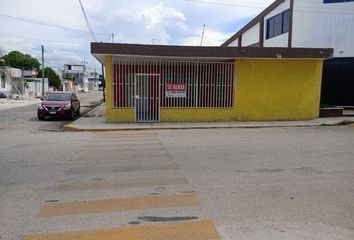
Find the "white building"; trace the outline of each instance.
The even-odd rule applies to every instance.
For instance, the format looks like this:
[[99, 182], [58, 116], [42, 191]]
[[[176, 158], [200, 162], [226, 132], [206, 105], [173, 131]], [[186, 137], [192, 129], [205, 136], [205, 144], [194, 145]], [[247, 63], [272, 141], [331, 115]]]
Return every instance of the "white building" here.
[[24, 88], [21, 69], [14, 68], [8, 67], [0, 67], [0, 92], [2, 92], [6, 94], [6, 95], [15, 94], [22, 94], [24, 90]]
[[223, 44], [222, 46], [247, 47], [251, 46], [256, 47], [327, 48], [333, 48], [333, 59], [326, 60], [323, 67], [323, 73], [321, 95], [321, 104], [326, 105], [354, 106], [354, 4], [354, 0], [276, 0], [267, 8]]
[[267, 8], [243, 28], [224, 43], [222, 46], [240, 46], [244, 47], [248, 46], [271, 47], [294, 47], [317, 48], [334, 48], [334, 57], [354, 57], [354, 0], [277, 0]]
[[75, 91], [84, 92], [88, 92], [89, 90], [88, 72], [86, 71], [86, 67], [85, 65], [77, 64], [66, 64], [65, 66], [64, 64], [64, 69], [61, 73], [61, 78], [64, 79], [69, 79], [73, 81], [75, 89]]
[[[42, 94], [42, 78], [25, 78], [25, 95], [31, 97], [43, 97]], [[48, 94], [49, 90], [48, 78], [44, 78], [44, 96], [46, 96]]]

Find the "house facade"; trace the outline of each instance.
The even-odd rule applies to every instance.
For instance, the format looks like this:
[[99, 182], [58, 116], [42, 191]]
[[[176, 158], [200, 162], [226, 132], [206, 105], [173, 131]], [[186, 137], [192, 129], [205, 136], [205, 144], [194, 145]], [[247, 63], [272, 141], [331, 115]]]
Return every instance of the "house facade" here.
[[222, 46], [238, 46], [247, 47], [251, 46], [270, 47], [318, 48], [334, 48], [334, 57], [354, 57], [354, 32], [353, 28], [354, 24], [354, 0], [313, 0], [309, 1], [289, 0], [277, 0], [255, 18], [238, 32], [225, 42]]
[[11, 85], [10, 78], [7, 72], [7, 70], [5, 73], [5, 69], [1, 69], [0, 67], [0, 92], [5, 93], [7, 96], [10, 93], [11, 89]]
[[222, 46], [247, 47], [279, 47], [302, 48], [334, 48], [333, 59], [325, 60], [322, 89], [321, 103], [333, 105], [349, 105], [354, 106], [354, 75], [353, 71], [354, 65], [354, 0], [313, 0], [309, 1], [297, 0], [277, 0], [224, 43]]
[[64, 79], [72, 80], [74, 85], [74, 91], [83, 92], [87, 92], [89, 91], [88, 87], [89, 83], [88, 78], [88, 73], [86, 70], [86, 66], [82, 64], [66, 64], [61, 72], [61, 76], [63, 80]]
[[266, 120], [300, 120], [317, 118], [319, 114], [320, 91], [323, 60], [332, 55], [332, 49], [276, 48], [256, 48], [200, 47], [146, 45], [99, 43], [91, 43], [91, 52], [96, 59], [106, 66], [107, 115], [107, 122], [176, 122]]
[[[47, 95], [49, 91], [49, 87], [48, 78], [43, 78], [45, 79], [33, 77], [31, 78], [24, 78], [25, 84], [25, 89], [24, 94], [30, 97], [43, 97]], [[44, 79], [44, 89], [43, 87], [44, 92], [44, 96], [42, 96], [42, 82]]]
[[21, 69], [14, 68], [8, 67], [0, 67], [0, 92], [2, 92], [6, 94], [6, 95], [17, 94], [23, 94], [24, 90], [24, 81], [22, 77], [22, 73]]
[[99, 90], [100, 78], [98, 72], [94, 71], [96, 72], [89, 72], [88, 80], [89, 82], [88, 87], [89, 91], [97, 91]]

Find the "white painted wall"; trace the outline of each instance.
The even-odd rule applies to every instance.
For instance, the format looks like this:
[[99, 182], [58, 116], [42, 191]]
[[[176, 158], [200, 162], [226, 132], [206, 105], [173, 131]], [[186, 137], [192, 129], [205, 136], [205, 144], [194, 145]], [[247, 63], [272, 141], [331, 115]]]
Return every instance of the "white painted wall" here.
[[257, 24], [247, 31], [242, 35], [242, 46], [245, 47], [250, 45], [255, 44], [259, 42], [259, 33], [260, 25], [258, 22]]
[[269, 39], [264, 41], [264, 47], [288, 47], [288, 38], [289, 34], [287, 33], [280, 35]]
[[238, 37], [237, 39], [230, 43], [228, 46], [233, 47], [238, 47]]
[[11, 79], [16, 78], [21, 78], [22, 74], [22, 73], [21, 69], [14, 68], [8, 67], [2, 67], [0, 70], [0, 78], [4, 79], [2, 81], [5, 80], [5, 88], [2, 87], [1, 81], [0, 82], [0, 91], [7, 93], [10, 93], [12, 89]]
[[[349, 2], [324, 4], [322, 0], [294, 0], [293, 25], [293, 30], [292, 47], [315, 48], [334, 48], [334, 57], [354, 57], [354, 2]], [[267, 27], [266, 23], [268, 19], [290, 8], [290, 0], [286, 0], [264, 18], [264, 47], [288, 47], [288, 33], [280, 35], [270, 39], [266, 39]], [[258, 24], [242, 35], [242, 46], [246, 46], [259, 42], [258, 34], [259, 28]], [[238, 46], [238, 41], [236, 40], [228, 46]]]
[[[290, 8], [290, 0], [286, 0], [271, 12], [267, 15], [265, 16], [265, 20], [266, 20], [286, 10]], [[300, 0], [303, 1], [314, 1], [312, 0]]]
[[295, 0], [294, 7], [293, 35], [293, 39], [292, 41], [293, 47], [325, 48], [334, 48], [334, 57], [354, 57], [354, 2], [335, 3], [329, 4], [323, 4], [323, 0], [299, 1]]
[[[264, 47], [288, 47], [288, 33], [283, 34], [269, 39], [266, 39], [267, 29], [267, 20], [284, 11], [290, 8], [290, 0], [286, 0], [285, 2], [281, 4], [275, 9], [266, 16], [265, 15], [264, 22]], [[313, 0], [308, 0], [311, 1]]]
[[8, 75], [3, 72], [1, 68], [0, 71], [0, 91], [2, 92], [6, 92], [6, 93], [10, 91], [11, 89], [11, 85]]

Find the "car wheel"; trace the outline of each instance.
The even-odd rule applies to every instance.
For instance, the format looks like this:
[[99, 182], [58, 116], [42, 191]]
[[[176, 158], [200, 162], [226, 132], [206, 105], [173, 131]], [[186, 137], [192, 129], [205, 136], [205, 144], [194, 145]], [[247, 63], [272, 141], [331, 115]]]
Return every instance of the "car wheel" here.
[[79, 116], [80, 114], [80, 106], [76, 112], [76, 116]]
[[75, 117], [75, 112], [73, 108], [71, 111], [70, 118], [70, 120], [73, 120]]
[[42, 121], [46, 118], [43, 116], [42, 116], [37, 115], [38, 119], [41, 121]]

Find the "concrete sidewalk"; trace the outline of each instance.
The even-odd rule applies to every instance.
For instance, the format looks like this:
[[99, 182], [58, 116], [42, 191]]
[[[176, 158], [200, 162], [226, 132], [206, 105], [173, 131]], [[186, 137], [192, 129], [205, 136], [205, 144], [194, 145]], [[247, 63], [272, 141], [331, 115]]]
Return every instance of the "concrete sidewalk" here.
[[[311, 127], [327, 125], [337, 125], [345, 121], [354, 121], [354, 116], [331, 118], [321, 118], [305, 121], [254, 121], [220, 122], [173, 122], [151, 123], [106, 123], [105, 119], [106, 109], [105, 103], [90, 111], [82, 117], [69, 124], [64, 126], [65, 129], [71, 131], [115, 131], [138, 130], [152, 130], [175, 129], [197, 129], [228, 128], [262, 128], [285, 127]], [[354, 127], [352, 123], [351, 127]]]

